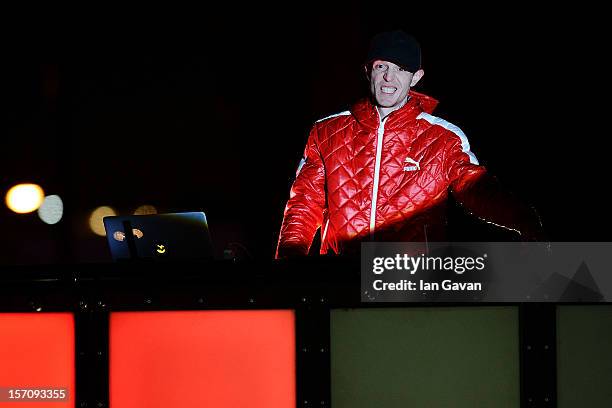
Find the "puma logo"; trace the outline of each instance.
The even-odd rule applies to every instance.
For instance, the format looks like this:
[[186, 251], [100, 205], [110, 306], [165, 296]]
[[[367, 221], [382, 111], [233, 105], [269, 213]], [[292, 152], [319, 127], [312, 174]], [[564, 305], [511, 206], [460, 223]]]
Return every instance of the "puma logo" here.
[[407, 156], [404, 162], [406, 163], [413, 164], [410, 166], [406, 166], [402, 169], [405, 171], [415, 171], [420, 170], [420, 166], [419, 162]]

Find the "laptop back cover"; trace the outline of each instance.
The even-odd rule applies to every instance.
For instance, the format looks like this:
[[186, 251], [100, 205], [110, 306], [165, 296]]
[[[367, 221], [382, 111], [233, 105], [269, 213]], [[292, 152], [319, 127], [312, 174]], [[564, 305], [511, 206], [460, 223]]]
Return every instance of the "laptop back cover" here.
[[[204, 212], [186, 212], [177, 213], [146, 215], [114, 216], [104, 217], [104, 224], [108, 243], [113, 261], [135, 259], [206, 259], [212, 257], [212, 246], [206, 218]], [[130, 250], [130, 241], [126, 233], [126, 227], [132, 227], [133, 246]]]

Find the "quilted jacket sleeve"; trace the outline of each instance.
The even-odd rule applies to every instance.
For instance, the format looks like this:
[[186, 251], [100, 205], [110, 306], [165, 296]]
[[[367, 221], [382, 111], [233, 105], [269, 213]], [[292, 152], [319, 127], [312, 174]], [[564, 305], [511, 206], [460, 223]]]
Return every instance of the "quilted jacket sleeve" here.
[[315, 234], [322, 222], [326, 200], [325, 193], [325, 171], [322, 159], [317, 144], [317, 134], [315, 126], [310, 133], [301, 164], [291, 189], [290, 196], [284, 212], [284, 217], [279, 236], [276, 258], [304, 255], [308, 254], [311, 245]]
[[503, 187], [497, 178], [489, 174], [484, 167], [478, 165], [466, 142], [456, 141], [448, 152], [446, 159], [451, 192], [460, 204], [470, 213], [484, 222], [512, 231], [518, 234], [521, 240], [538, 241], [546, 240], [540, 217], [533, 207], [527, 205]]

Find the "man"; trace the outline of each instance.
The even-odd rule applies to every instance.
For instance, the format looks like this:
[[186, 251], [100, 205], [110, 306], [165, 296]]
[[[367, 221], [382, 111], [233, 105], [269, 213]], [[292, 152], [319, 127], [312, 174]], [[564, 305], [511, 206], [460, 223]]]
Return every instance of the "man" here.
[[361, 241], [445, 241], [446, 205], [449, 191], [470, 212], [485, 221], [515, 232], [523, 239], [536, 239], [541, 226], [536, 214], [501, 189], [496, 179], [489, 175], [473, 154], [465, 134], [456, 126], [431, 114], [438, 103], [435, 99], [411, 90], [423, 76], [420, 46], [413, 37], [401, 31], [379, 33], [371, 42], [365, 67], [370, 84], [370, 98], [358, 101], [350, 110], [319, 120], [312, 128], [285, 210], [276, 257], [307, 255], [317, 229], [322, 228], [320, 253], [350, 254], [358, 252]]

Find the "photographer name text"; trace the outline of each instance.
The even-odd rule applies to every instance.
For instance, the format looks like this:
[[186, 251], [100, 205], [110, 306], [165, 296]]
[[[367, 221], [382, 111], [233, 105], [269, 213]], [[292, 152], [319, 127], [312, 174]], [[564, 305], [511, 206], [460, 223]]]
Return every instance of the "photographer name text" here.
[[451, 280], [444, 280], [440, 282], [433, 282], [421, 280], [416, 281], [408, 280], [401, 280], [397, 282], [385, 282], [382, 280], [375, 280], [373, 283], [374, 290], [379, 291], [437, 291], [441, 290], [448, 291], [482, 291], [482, 282], [454, 282]]

